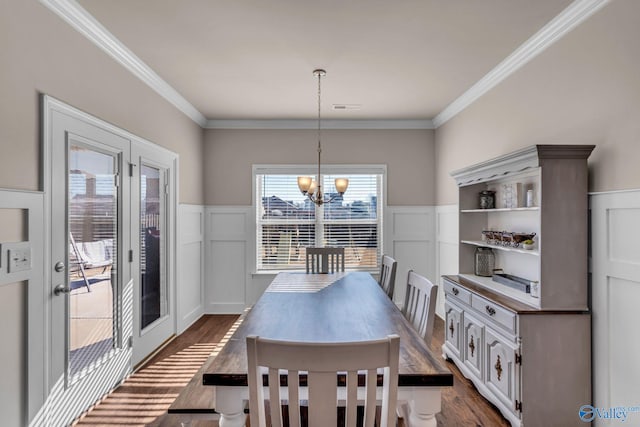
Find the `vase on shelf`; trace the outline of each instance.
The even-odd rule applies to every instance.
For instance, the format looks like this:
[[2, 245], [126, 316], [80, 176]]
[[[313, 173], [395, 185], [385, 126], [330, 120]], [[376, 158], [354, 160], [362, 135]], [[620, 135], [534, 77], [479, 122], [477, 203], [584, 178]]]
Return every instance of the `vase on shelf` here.
[[493, 209], [495, 206], [495, 191], [489, 190], [484, 190], [479, 193], [480, 197], [479, 201], [479, 205], [481, 209]]
[[495, 268], [495, 256], [491, 248], [479, 247], [475, 250], [475, 274], [478, 276], [491, 277]]

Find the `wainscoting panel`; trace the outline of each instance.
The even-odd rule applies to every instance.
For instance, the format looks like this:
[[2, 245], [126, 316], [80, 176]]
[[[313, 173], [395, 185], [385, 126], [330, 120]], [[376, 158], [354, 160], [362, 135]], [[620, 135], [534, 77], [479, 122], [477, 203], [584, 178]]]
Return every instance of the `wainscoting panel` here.
[[385, 235], [385, 252], [395, 258], [398, 263], [396, 274], [396, 283], [394, 295], [394, 302], [400, 306], [404, 303], [408, 270], [413, 270], [435, 283], [436, 276], [435, 271], [434, 208], [427, 206], [406, 207], [402, 206], [389, 206], [387, 210], [387, 223], [385, 227], [388, 231]]
[[[640, 389], [637, 384], [640, 379], [640, 343], [637, 339], [636, 329], [640, 322], [640, 312], [637, 305], [640, 300], [640, 200], [640, 191], [626, 191], [594, 194], [590, 196], [592, 249], [592, 286], [593, 338], [594, 406], [601, 408], [624, 406], [640, 406]], [[626, 424], [640, 424], [640, 413], [629, 413]], [[595, 419], [598, 426], [618, 425], [619, 420]]]
[[[0, 359], [2, 366], [2, 381], [0, 381], [0, 413], [2, 417], [1, 425], [28, 425], [30, 421], [43, 416], [43, 411], [36, 415], [43, 406], [46, 396], [46, 333], [48, 326], [45, 310], [45, 298], [50, 295], [50, 288], [44, 285], [44, 193], [0, 189], [0, 283]], [[15, 250], [30, 254], [30, 260], [22, 269], [9, 266], [10, 253]]]
[[443, 319], [445, 315], [444, 306], [444, 293], [441, 275], [449, 275], [458, 273], [458, 205], [443, 205], [435, 207], [436, 253], [436, 275], [438, 286], [438, 299], [436, 307], [436, 313]]
[[247, 304], [246, 291], [249, 280], [249, 264], [251, 243], [251, 207], [226, 207], [210, 206], [205, 209], [207, 221], [206, 235], [207, 245], [205, 267], [206, 265], [205, 298], [206, 304], [205, 311], [212, 314], [241, 313]]
[[177, 285], [177, 334], [181, 333], [204, 314], [204, 286], [205, 280], [204, 265], [205, 243], [205, 206], [181, 204], [179, 208], [178, 243], [178, 275], [179, 279]]

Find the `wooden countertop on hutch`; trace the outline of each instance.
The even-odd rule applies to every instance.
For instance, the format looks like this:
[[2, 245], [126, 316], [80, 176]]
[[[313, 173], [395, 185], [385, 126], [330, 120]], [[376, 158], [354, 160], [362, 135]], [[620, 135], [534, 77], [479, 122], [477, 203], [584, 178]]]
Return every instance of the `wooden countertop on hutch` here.
[[530, 306], [500, 293], [494, 292], [489, 289], [466, 278], [459, 275], [444, 275], [443, 278], [467, 290], [489, 299], [493, 302], [506, 309], [519, 314], [575, 314], [586, 312], [582, 310], [547, 310], [536, 307]]

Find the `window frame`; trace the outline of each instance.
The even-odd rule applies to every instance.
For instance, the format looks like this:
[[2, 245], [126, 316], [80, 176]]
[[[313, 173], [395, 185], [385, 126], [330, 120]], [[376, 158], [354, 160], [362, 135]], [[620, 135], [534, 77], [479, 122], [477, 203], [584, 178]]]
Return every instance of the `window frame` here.
[[[274, 164], [253, 164], [252, 169], [252, 193], [251, 216], [252, 225], [251, 230], [251, 247], [253, 274], [261, 275], [263, 274], [272, 275], [282, 271], [304, 271], [300, 270], [270, 270], [258, 268], [258, 251], [260, 246], [258, 242], [259, 232], [259, 225], [257, 215], [257, 175], [268, 174], [298, 175], [315, 176], [317, 172], [317, 164], [294, 164], [290, 165]], [[381, 179], [377, 207], [377, 220], [370, 222], [378, 224], [378, 250], [379, 254], [385, 253], [384, 249], [385, 235], [385, 224], [387, 208], [387, 164], [322, 164], [322, 176], [330, 175], [371, 174], [381, 175]], [[333, 220], [325, 221], [324, 218], [319, 218], [316, 211], [315, 227], [319, 224], [333, 224], [344, 220]], [[352, 271], [364, 271], [377, 274], [380, 267], [381, 254], [376, 260], [375, 268]]]

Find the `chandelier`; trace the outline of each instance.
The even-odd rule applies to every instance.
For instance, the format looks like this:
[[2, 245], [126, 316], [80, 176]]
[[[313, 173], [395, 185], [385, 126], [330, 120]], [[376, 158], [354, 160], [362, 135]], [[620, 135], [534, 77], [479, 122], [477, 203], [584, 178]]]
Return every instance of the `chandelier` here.
[[321, 97], [321, 78], [326, 75], [326, 71], [322, 69], [317, 69], [312, 72], [318, 79], [318, 127], [317, 131], [318, 139], [318, 145], [317, 149], [318, 155], [318, 170], [316, 180], [309, 176], [300, 176], [297, 178], [298, 186], [303, 195], [307, 196], [312, 202], [318, 206], [328, 203], [335, 199], [336, 197], [341, 196], [346, 192], [349, 182], [347, 178], [335, 178], [335, 187], [338, 194], [335, 195], [328, 200], [324, 200], [324, 196], [322, 191], [321, 178]]

